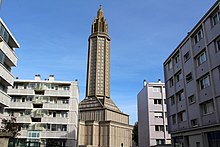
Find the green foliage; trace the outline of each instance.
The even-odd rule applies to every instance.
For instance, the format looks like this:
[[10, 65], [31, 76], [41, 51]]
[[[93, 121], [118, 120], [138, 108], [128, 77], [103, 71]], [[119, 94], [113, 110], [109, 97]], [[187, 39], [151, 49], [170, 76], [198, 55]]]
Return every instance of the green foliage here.
[[2, 121], [2, 125], [0, 129], [0, 133], [1, 132], [5, 134], [8, 134], [9, 137], [13, 137], [13, 138], [21, 134], [17, 133], [21, 130], [21, 125], [17, 123], [16, 122], [16, 118], [14, 117], [12, 117], [8, 119], [3, 118]]
[[133, 128], [132, 133], [132, 139], [136, 144], [137, 147], [138, 145], [138, 122], [136, 122]]

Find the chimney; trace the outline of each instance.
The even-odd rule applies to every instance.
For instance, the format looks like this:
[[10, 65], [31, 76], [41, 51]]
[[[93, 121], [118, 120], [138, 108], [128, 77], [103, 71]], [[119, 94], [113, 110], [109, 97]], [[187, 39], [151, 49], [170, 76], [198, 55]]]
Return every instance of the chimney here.
[[41, 78], [40, 74], [36, 74], [38, 75], [35, 75], [35, 79], [36, 81], [40, 81], [41, 79]]
[[143, 82], [143, 86], [146, 87], [147, 83], [145, 79]]
[[162, 80], [158, 79], [158, 83], [161, 83], [161, 81]]
[[49, 75], [49, 81], [54, 81], [54, 75]]

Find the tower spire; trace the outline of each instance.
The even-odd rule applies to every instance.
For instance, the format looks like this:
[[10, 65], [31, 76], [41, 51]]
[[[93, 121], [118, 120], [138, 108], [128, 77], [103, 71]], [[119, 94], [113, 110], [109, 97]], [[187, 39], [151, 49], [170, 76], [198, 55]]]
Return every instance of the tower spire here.
[[104, 13], [102, 7], [102, 5], [100, 5], [100, 7], [97, 13], [97, 18], [103, 18], [104, 17]]

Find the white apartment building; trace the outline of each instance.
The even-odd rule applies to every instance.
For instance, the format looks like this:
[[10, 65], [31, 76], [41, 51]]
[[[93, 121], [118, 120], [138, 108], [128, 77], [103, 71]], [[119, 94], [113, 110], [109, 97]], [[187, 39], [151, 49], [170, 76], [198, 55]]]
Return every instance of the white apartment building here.
[[4, 108], [9, 106], [10, 98], [7, 94], [7, 86], [12, 86], [13, 84], [14, 78], [12, 74], [11, 73], [11, 67], [16, 66], [17, 62], [17, 58], [15, 52], [15, 48], [19, 48], [19, 45], [7, 27], [1, 18], [0, 19], [0, 125], [3, 117], [4, 119]]
[[58, 147], [77, 147], [77, 138], [78, 116], [78, 112], [79, 90], [77, 81], [72, 82], [60, 81], [55, 81], [53, 75], [49, 75], [49, 79], [41, 80], [40, 75], [35, 75], [35, 80], [27, 80], [15, 79], [14, 85], [8, 88], [8, 93], [11, 97], [10, 105], [6, 110], [9, 116], [13, 116], [17, 118], [17, 123], [22, 125], [21, 135], [17, 137], [16, 145], [22, 147], [26, 145], [32, 146], [49, 147], [55, 146]]
[[159, 79], [158, 82], [153, 82], [147, 83], [144, 79], [144, 85], [143, 89], [139, 92], [137, 97], [138, 103], [138, 134], [139, 138], [138, 143], [139, 141], [139, 147], [152, 147], [158, 145], [167, 144], [171, 144], [171, 138], [169, 134], [168, 135], [167, 125], [168, 125], [167, 121], [166, 108], [165, 85]]

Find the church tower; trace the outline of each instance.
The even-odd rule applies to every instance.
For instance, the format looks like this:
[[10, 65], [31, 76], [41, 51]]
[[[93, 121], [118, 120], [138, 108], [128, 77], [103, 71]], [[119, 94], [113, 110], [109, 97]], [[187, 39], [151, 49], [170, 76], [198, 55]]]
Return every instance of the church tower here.
[[104, 13], [100, 5], [97, 15], [92, 24], [91, 35], [89, 36], [87, 72], [86, 91], [86, 97], [80, 102], [79, 107], [79, 124], [78, 143], [79, 147], [98, 147], [96, 146], [105, 147], [114, 147], [118, 146], [129, 147], [132, 145], [132, 129], [133, 127], [129, 125], [129, 116], [120, 111], [113, 101], [110, 96], [110, 38], [108, 34], [108, 25], [104, 16]]
[[87, 78], [87, 82], [86, 97], [99, 97], [97, 98], [102, 99], [109, 98], [110, 96], [110, 38], [108, 34], [108, 26], [106, 21], [104, 17], [104, 13], [101, 6], [100, 7], [97, 13], [97, 16], [94, 21], [92, 25], [92, 29], [91, 34], [89, 38], [88, 61]]

